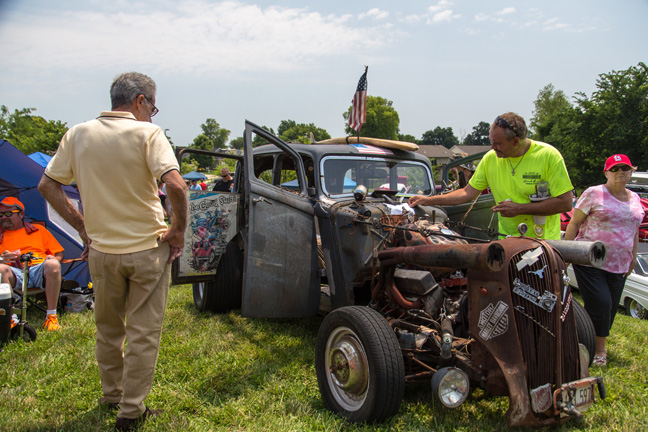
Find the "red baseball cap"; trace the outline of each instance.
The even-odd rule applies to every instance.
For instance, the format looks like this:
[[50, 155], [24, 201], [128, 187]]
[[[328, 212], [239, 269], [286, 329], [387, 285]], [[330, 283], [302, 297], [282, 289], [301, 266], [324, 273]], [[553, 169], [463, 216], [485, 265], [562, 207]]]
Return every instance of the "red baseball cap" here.
[[16, 198], [14, 197], [6, 197], [0, 201], [0, 204], [2, 204], [8, 207], [15, 207], [24, 212], [24, 207], [23, 203]]
[[635, 168], [631, 163], [627, 155], [621, 154], [617, 154], [609, 157], [605, 162], [604, 171], [606, 171], [613, 167], [617, 165], [626, 165]]

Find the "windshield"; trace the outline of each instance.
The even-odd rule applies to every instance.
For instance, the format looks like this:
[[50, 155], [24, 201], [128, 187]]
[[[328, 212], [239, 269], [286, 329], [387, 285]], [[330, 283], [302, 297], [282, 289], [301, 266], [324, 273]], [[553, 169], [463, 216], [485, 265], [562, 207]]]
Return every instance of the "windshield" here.
[[348, 157], [327, 157], [322, 160], [322, 189], [329, 196], [351, 195], [357, 185], [365, 185], [369, 194], [376, 190], [395, 190], [400, 195], [431, 194], [432, 188], [431, 172], [425, 164], [415, 161], [393, 161], [377, 158], [364, 157], [352, 158]]

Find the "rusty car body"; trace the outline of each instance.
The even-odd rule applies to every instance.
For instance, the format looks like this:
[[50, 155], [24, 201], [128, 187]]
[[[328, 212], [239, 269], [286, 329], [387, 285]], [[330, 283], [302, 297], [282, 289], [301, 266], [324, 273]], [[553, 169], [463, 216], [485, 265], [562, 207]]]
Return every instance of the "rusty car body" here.
[[[237, 228], [219, 250], [214, 272], [184, 272], [174, 265], [174, 282], [191, 282], [197, 309], [219, 313], [239, 308], [245, 317], [305, 317], [325, 313], [316, 341], [316, 371], [321, 394], [327, 407], [354, 422], [374, 422], [388, 419], [399, 410], [406, 382], [430, 381], [434, 396], [451, 409], [464, 403], [472, 387], [479, 386], [494, 395], [510, 397], [507, 419], [509, 426], [548, 426], [579, 416], [596, 400], [596, 389], [604, 395], [602, 379], [588, 375], [594, 347], [594, 332], [588, 316], [572, 296], [565, 271], [565, 259], [595, 265], [605, 258], [600, 244], [540, 240], [524, 237], [488, 240], [486, 227], [492, 222], [492, 196], [481, 195], [473, 206], [404, 208], [403, 201], [414, 193], [432, 194], [435, 188], [429, 160], [413, 152], [362, 145], [287, 144], [256, 125], [246, 121], [243, 156], [187, 149], [179, 150], [178, 157], [194, 152], [238, 161], [233, 193], [190, 192], [190, 208], [200, 211], [219, 205], [218, 199], [236, 203], [227, 213]], [[254, 138], [267, 141], [268, 145], [253, 148]]]

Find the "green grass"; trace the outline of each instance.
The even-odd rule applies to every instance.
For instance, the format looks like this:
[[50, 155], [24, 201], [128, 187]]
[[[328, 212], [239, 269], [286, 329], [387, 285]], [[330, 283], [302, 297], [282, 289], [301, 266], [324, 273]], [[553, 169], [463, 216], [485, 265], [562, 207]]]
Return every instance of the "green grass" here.
[[[428, 383], [408, 385], [400, 411], [393, 419], [378, 425], [352, 425], [326, 409], [319, 394], [314, 367], [314, 344], [321, 318], [289, 320], [246, 319], [235, 313], [215, 315], [197, 313], [193, 305], [190, 286], [184, 285], [171, 288], [154, 385], [146, 403], [153, 408], [165, 409], [163, 416], [144, 425], [143, 431], [402, 431], [497, 431], [506, 429], [507, 398], [493, 397], [478, 389], [473, 392], [466, 404], [455, 410], [446, 409], [433, 399]], [[9, 343], [0, 355], [0, 431], [113, 431], [116, 413], [98, 407], [101, 390], [94, 353], [94, 322], [92, 313], [61, 315], [62, 331], [54, 333], [39, 331], [37, 340], [31, 343]], [[608, 397], [586, 412], [582, 424], [571, 423], [551, 430], [639, 431], [648, 429], [648, 345], [646, 341], [648, 321], [641, 321], [619, 314], [609, 340], [609, 367], [592, 371], [605, 377]], [[35, 313], [29, 317], [33, 324], [40, 325], [43, 318]]]

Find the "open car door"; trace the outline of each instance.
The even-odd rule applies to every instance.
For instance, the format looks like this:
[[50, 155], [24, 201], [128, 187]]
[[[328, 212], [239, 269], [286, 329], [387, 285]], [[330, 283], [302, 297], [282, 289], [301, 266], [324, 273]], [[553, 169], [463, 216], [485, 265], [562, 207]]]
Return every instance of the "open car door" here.
[[[314, 218], [313, 203], [309, 197], [304, 167], [301, 157], [287, 144], [251, 122], [246, 121], [244, 137], [244, 166], [246, 217], [244, 272], [242, 304], [242, 315], [249, 317], [302, 317], [315, 315], [319, 309], [320, 285], [318, 274], [317, 243]], [[273, 155], [255, 158], [251, 147], [255, 138], [278, 147], [281, 151]], [[281, 188], [284, 162], [289, 161], [299, 184], [297, 191]]]
[[[228, 192], [217, 192], [210, 190], [187, 190], [188, 203], [187, 226], [185, 232], [185, 244], [181, 256], [173, 262], [172, 277], [174, 284], [194, 283], [194, 299], [200, 310], [210, 309], [214, 311], [225, 311], [217, 305], [223, 301], [221, 297], [202, 294], [196, 299], [196, 289], [204, 290], [195, 284], [214, 281], [219, 272], [231, 272], [232, 265], [228, 262], [221, 264], [221, 259], [226, 252], [231, 241], [237, 236], [243, 212], [238, 184], [242, 181], [237, 171], [234, 191]], [[240, 167], [243, 161], [243, 156], [216, 151], [188, 148], [176, 148], [176, 156], [181, 166], [183, 157], [188, 155], [214, 158], [215, 161], [236, 160]], [[240, 305], [241, 277], [226, 277], [227, 281], [237, 279], [238, 283], [233, 287], [214, 286], [211, 290], [235, 290], [239, 293], [236, 305]]]

